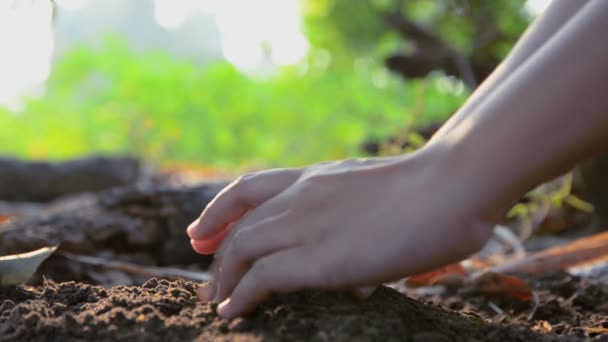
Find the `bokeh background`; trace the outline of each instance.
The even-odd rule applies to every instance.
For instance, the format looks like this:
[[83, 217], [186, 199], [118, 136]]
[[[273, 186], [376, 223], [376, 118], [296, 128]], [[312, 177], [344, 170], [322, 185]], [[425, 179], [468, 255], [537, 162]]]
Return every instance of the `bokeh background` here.
[[130, 154], [154, 164], [202, 165], [224, 169], [302, 165], [323, 160], [401, 152], [403, 148], [414, 148], [424, 143], [425, 133], [448, 118], [509, 51], [530, 22], [549, 4], [546, 0], [132, 0], [2, 0], [0, 4], [0, 154], [24, 158], [58, 160], [95, 153]]

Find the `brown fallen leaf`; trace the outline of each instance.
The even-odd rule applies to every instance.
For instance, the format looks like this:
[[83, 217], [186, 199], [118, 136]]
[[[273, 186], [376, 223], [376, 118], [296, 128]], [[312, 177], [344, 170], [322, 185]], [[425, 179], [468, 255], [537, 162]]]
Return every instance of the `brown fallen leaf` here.
[[463, 284], [467, 274], [466, 269], [459, 263], [455, 263], [446, 265], [432, 271], [414, 275], [408, 278], [405, 283], [410, 287], [417, 287], [441, 285], [450, 287], [459, 286]]
[[505, 297], [511, 298], [523, 302], [529, 301], [533, 295], [528, 283], [521, 279], [515, 276], [492, 272], [484, 272], [474, 279], [474, 287], [476, 291], [487, 295]]
[[15, 216], [11, 215], [0, 214], [0, 224], [6, 223], [10, 221], [10, 220]]

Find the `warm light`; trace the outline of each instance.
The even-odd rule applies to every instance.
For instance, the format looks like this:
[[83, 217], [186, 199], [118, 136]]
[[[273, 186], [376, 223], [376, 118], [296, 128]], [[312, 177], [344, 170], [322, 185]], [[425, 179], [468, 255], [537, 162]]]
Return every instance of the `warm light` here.
[[552, 0], [527, 0], [524, 6], [526, 11], [532, 15], [534, 17], [539, 15], [548, 7]]
[[87, 0], [55, 0], [56, 4], [62, 9], [63, 9], [71, 11], [75, 11], [81, 9], [85, 4]]
[[157, 23], [162, 27], [168, 30], [175, 30], [180, 28], [199, 12], [207, 12], [212, 11], [213, 1], [215, 0], [154, 0], [154, 17]]
[[[308, 54], [309, 44], [301, 28], [302, 22], [298, 0], [154, 0], [154, 18], [159, 25], [167, 30], [177, 30], [201, 13], [214, 15], [219, 33], [224, 57], [240, 69], [254, 72], [273, 65], [279, 66], [296, 64]], [[7, 105], [17, 108], [19, 98], [26, 93], [31, 94], [33, 90], [39, 90], [49, 76], [53, 56], [54, 42], [52, 20], [52, 0], [8, 1], [0, 0], [0, 105]], [[77, 11], [93, 3], [88, 0], [56, 0], [57, 11]]]
[[0, 7], [0, 61], [0, 103], [16, 109], [19, 105], [18, 100], [27, 90], [44, 83], [49, 75], [51, 67], [50, 63], [53, 51], [52, 16], [52, 3], [47, 0], [37, 0], [25, 2], [13, 2], [14, 6], [6, 6]]
[[180, 28], [198, 13], [210, 13], [215, 15], [222, 46], [223, 54], [226, 59], [238, 67], [245, 70], [255, 70], [263, 65], [267, 56], [274, 65], [289, 65], [298, 63], [308, 52], [309, 44], [301, 28], [301, 15], [298, 0], [155, 0], [154, 16], [158, 24], [169, 30], [175, 30]]

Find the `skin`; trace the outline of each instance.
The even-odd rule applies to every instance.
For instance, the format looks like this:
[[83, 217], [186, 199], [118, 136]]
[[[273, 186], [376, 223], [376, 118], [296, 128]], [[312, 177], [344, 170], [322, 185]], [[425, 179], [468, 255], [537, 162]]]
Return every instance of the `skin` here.
[[221, 192], [188, 229], [194, 250], [204, 254], [216, 253], [213, 280], [201, 288], [200, 299], [221, 302], [217, 310], [222, 317], [229, 319], [250, 311], [271, 294], [308, 288], [325, 289], [360, 289], [395, 280], [465, 258], [480, 249], [491, 235], [494, 223], [514, 201], [531, 188], [566, 171], [575, 164], [608, 147], [608, 100], [604, 88], [608, 67], [608, 45], [604, 41], [608, 27], [608, 1], [598, 0], [580, 1], [556, 0], [548, 11], [528, 31], [505, 62], [431, 141], [414, 153], [396, 157], [323, 163], [303, 168], [267, 170], [241, 177]]

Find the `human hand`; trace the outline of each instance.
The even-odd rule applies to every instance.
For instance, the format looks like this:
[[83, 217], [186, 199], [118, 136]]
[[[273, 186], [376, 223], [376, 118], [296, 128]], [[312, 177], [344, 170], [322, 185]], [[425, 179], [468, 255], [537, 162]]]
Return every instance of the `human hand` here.
[[[199, 219], [193, 222], [188, 229], [188, 234], [192, 237], [191, 243], [195, 251], [201, 254], [213, 254], [217, 252], [221, 244], [231, 231], [235, 223], [248, 213], [255, 209], [293, 184], [305, 172], [304, 168], [296, 169], [273, 169], [246, 175], [239, 178], [223, 189], [207, 206], [211, 210], [205, 210]], [[217, 282], [213, 276], [211, 280], [201, 286], [199, 292], [199, 297], [204, 301], [215, 301]], [[371, 295], [376, 287], [367, 286], [352, 289], [352, 293], [356, 298], [364, 299]], [[316, 167], [342, 164], [344, 167], [344, 162], [323, 162], [308, 168], [309, 170]], [[364, 163], [370, 165], [383, 162], [383, 158], [367, 159]], [[211, 269], [217, 268], [219, 263], [215, 262]], [[200, 225], [203, 218], [207, 224]], [[213, 217], [216, 212], [219, 217]]]
[[208, 301], [212, 295], [221, 303], [217, 310], [224, 318], [231, 318], [249, 311], [273, 293], [293, 291], [306, 288], [339, 289], [366, 287], [394, 280], [463, 258], [481, 247], [491, 232], [488, 225], [481, 223], [470, 200], [463, 200], [456, 192], [463, 184], [453, 186], [430, 153], [415, 153], [406, 157], [324, 163], [301, 169], [271, 170], [243, 177], [221, 192], [188, 229], [194, 249], [205, 254], [214, 253], [223, 239], [220, 249], [217, 253], [213, 274], [214, 281], [204, 287], [202, 294]]

